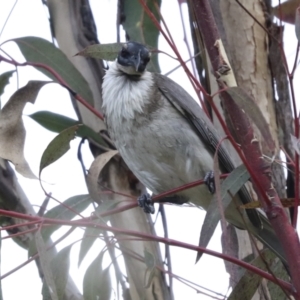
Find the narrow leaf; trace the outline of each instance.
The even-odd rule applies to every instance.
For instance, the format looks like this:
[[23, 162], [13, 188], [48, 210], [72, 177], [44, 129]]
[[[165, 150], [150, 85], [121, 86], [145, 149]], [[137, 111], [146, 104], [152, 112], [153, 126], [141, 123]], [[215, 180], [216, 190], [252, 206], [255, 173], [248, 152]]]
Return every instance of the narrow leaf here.
[[275, 144], [270, 131], [267, 123], [260, 109], [254, 101], [242, 88], [238, 87], [228, 88], [224, 93], [228, 93], [236, 103], [246, 114], [253, 122], [256, 125], [263, 137], [264, 141], [268, 146], [271, 151], [273, 151], [275, 147]]
[[106, 143], [99, 134], [97, 134], [94, 130], [78, 121], [62, 115], [47, 111], [40, 111], [28, 116], [31, 118], [42, 126], [47, 129], [58, 133], [72, 126], [80, 125], [76, 132], [76, 136], [84, 138], [90, 138], [95, 142], [105, 147], [107, 147]]
[[41, 267], [43, 271], [44, 279], [43, 296], [48, 294], [47, 298], [48, 297], [50, 296], [52, 300], [59, 300], [57, 293], [56, 287], [53, 276], [49, 257], [44, 240], [43, 239], [40, 231], [35, 232], [35, 242], [37, 250], [39, 255]]
[[57, 160], [65, 154], [70, 148], [70, 141], [75, 138], [75, 133], [79, 126], [80, 125], [75, 125], [63, 131], [51, 141], [45, 150], [43, 154], [40, 162], [39, 177], [40, 177], [42, 170]]
[[27, 102], [34, 103], [41, 88], [48, 82], [42, 81], [29, 81], [27, 85], [14, 93], [0, 112], [0, 142], [0, 157], [9, 160], [14, 164], [17, 171], [24, 176], [29, 178], [36, 179], [36, 177], [31, 170], [24, 156], [24, 148], [26, 132], [23, 124], [22, 115], [23, 110]]
[[107, 44], [95, 44], [87, 47], [75, 55], [99, 59], [101, 59], [109, 61], [114, 61], [116, 58], [124, 43], [111, 43]]
[[[230, 224], [226, 225], [226, 230], [222, 230], [221, 240], [222, 248], [222, 253], [238, 259], [239, 259], [239, 246], [236, 228], [233, 225]], [[239, 280], [240, 276], [240, 267], [237, 265], [231, 262], [224, 260], [224, 263], [226, 271], [229, 275], [229, 286], [233, 287]]]
[[[280, 278], [280, 279], [285, 281], [288, 282], [290, 281], [290, 278], [286, 270], [281, 261], [278, 257], [274, 257], [271, 267], [272, 272], [276, 278]], [[272, 300], [281, 300], [287, 298], [287, 295], [279, 285], [272, 283], [274, 282], [269, 281], [268, 284], [268, 289], [270, 293], [271, 297]]]
[[[25, 58], [29, 62], [41, 63], [46, 65], [50, 67], [58, 73], [66, 82], [71, 88], [82, 96], [86, 101], [92, 105], [94, 104], [92, 93], [87, 82], [77, 69], [74, 66], [63, 52], [48, 41], [44, 39], [36, 37], [24, 37], [16, 39], [12, 41], [16, 42]], [[35, 67], [40, 71], [52, 79], [57, 83], [57, 79], [49, 72], [44, 69], [45, 68]]]
[[58, 299], [64, 299], [64, 295], [67, 282], [69, 277], [70, 257], [70, 251], [73, 245], [74, 244], [71, 244], [63, 249], [52, 259], [51, 264], [52, 273], [53, 275], [58, 297]]
[[8, 71], [0, 75], [0, 96], [2, 95], [6, 86], [9, 82], [10, 77], [12, 76], [15, 71], [15, 70], [11, 71]]
[[[82, 194], [84, 195], [79, 195], [71, 197], [66, 200], [61, 204], [56, 206], [47, 212], [44, 216], [46, 218], [62, 220], [70, 220], [86, 209], [91, 203], [91, 197], [87, 194]], [[53, 233], [61, 227], [60, 225], [54, 225], [52, 226], [48, 226], [41, 229], [41, 234], [44, 240], [47, 241]], [[35, 241], [34, 240], [29, 243], [28, 252], [28, 256], [29, 258], [36, 254], [37, 250]]]
[[[245, 271], [244, 274], [236, 285], [228, 298], [228, 300], [252, 299], [258, 287], [262, 278], [258, 275], [249, 271]], [[250, 263], [253, 265], [267, 272], [267, 265], [271, 268], [278, 259], [275, 254], [268, 249], [261, 251], [261, 255], [257, 257]], [[285, 299], [284, 297], [279, 299]], [[261, 256], [264, 258], [262, 260]]]
[[144, 256], [145, 264], [146, 264], [148, 268], [154, 268], [155, 266], [155, 260], [153, 254], [151, 253], [146, 249], [144, 249]]
[[144, 259], [146, 266], [147, 264], [147, 269], [145, 272], [145, 288], [149, 288], [151, 284], [153, 278], [155, 274], [155, 268], [156, 262], [155, 264], [155, 259], [152, 253], [151, 253], [146, 249], [144, 249]]
[[[89, 251], [96, 240], [100, 235], [103, 231], [100, 229], [96, 227], [95, 228], [91, 227], [87, 227], [84, 232], [84, 234], [80, 247], [79, 257], [78, 261], [78, 265], [79, 267], [88, 252]], [[94, 223], [99, 224], [97, 223], [102, 223], [102, 220], [98, 220]]]
[[[63, 203], [53, 208], [47, 212], [44, 216], [46, 218], [56, 219], [63, 220], [70, 220], [72, 219], [88, 207], [91, 203], [91, 199], [89, 195], [87, 194], [82, 194], [84, 195], [79, 195], [71, 197], [63, 202]], [[52, 226], [46, 227], [42, 229], [42, 234], [45, 239], [45, 240], [50, 237], [53, 232], [54, 232], [61, 227], [58, 225], [56, 226]]]
[[[84, 234], [80, 247], [79, 258], [78, 263], [79, 267], [87, 253], [90, 249], [95, 241], [103, 231], [103, 230], [96, 227], [89, 227], [85, 228]], [[95, 213], [96, 216], [104, 212], [114, 208], [114, 207], [120, 203], [120, 201], [112, 200], [103, 202], [96, 208]], [[96, 224], [102, 224], [106, 222], [107, 222], [108, 217], [104, 218], [99, 218], [93, 221]]]
[[88, 268], [85, 274], [83, 281], [83, 295], [85, 300], [105, 300], [110, 299], [112, 287], [111, 289], [111, 282], [109, 272], [109, 268], [102, 270], [102, 264], [103, 256], [104, 252], [101, 252]]
[[[249, 174], [244, 165], [241, 165], [232, 171], [229, 175], [224, 181], [221, 185], [222, 206], [225, 212], [225, 210], [232, 200], [231, 195], [235, 195], [250, 177]], [[200, 235], [199, 244], [200, 247], [207, 247], [208, 244], [214, 232], [221, 217], [220, 212], [218, 208], [218, 198], [214, 197], [209, 206], [202, 226]], [[203, 253], [198, 251], [197, 255], [196, 262], [200, 259]]]

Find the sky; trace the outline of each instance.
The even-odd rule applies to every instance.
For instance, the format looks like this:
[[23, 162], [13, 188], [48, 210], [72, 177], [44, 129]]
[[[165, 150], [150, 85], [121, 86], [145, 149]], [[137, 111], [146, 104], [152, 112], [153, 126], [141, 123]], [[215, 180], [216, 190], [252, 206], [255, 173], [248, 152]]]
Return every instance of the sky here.
[[[48, 131], [30, 119], [28, 115], [41, 110], [46, 110], [66, 115], [75, 119], [76, 116], [69, 98], [68, 92], [56, 84], [47, 84], [41, 91], [35, 104], [27, 104], [23, 114], [27, 133], [25, 149], [25, 156], [35, 174], [38, 174], [40, 158], [48, 143], [55, 137], [54, 133]], [[185, 249], [177, 248], [172, 248], [173, 268], [174, 273], [224, 295], [228, 289], [228, 277], [224, 270], [224, 265], [222, 260], [205, 255], [199, 263], [195, 265], [195, 253]], [[59, 160], [44, 170], [42, 176], [44, 187], [62, 202], [73, 195], [87, 193], [80, 165], [76, 158], [79, 139], [75, 139], [71, 144], [71, 150]], [[48, 19], [48, 12], [40, 0], [18, 1], [16, 6], [12, 13], [0, 38], [0, 42], [23, 36], [36, 36], [51, 40]], [[204, 213], [199, 209], [167, 206], [167, 217], [170, 221], [169, 228], [169, 237], [188, 243], [197, 244]], [[4, 299], [41, 299], [41, 283], [36, 271], [35, 263], [31, 263], [6, 278], [2, 280], [2, 284]], [[101, 43], [115, 42], [116, 35], [115, 28], [116, 21], [115, 16], [116, 0], [92, 0], [91, 3]], [[27, 260], [27, 252], [15, 245], [11, 240], [3, 240], [1, 255], [1, 273], [4, 274]], [[188, 55], [183, 39], [182, 27], [177, 22], [179, 14], [178, 6], [175, 0], [171, 11], [163, 1], [162, 12], [170, 29], [184, 59], [188, 59]], [[71, 275], [81, 290], [84, 271], [103, 245], [98, 242], [94, 245], [94, 249], [78, 270], [77, 265], [79, 242], [72, 249], [71, 261], [76, 262], [71, 265]], [[45, 197], [38, 181], [28, 179], [18, 176], [19, 181], [30, 201], [38, 209]], [[197, 293], [192, 289], [176, 281], [174, 292], [176, 299], [212, 299]], [[48, 78], [31, 67], [18, 68], [19, 74], [19, 87], [25, 86], [29, 79], [48, 80]], [[196, 98], [195, 94], [185, 74], [180, 69], [172, 73], [170, 77], [181, 84]], [[0, 0], [0, 31], [15, 1]], [[24, 60], [17, 46], [12, 42], [4, 43], [3, 48], [19, 62]], [[288, 39], [287, 57], [292, 59], [295, 52], [295, 39], [292, 26], [286, 26], [289, 32]], [[170, 71], [178, 64], [166, 56], [159, 56], [162, 73]], [[6, 89], [5, 94], [1, 99], [2, 105], [8, 100], [17, 87], [16, 75], [14, 75]], [[208, 247], [221, 252], [220, 239], [221, 230], [218, 228]], [[73, 241], [81, 238], [83, 231], [78, 229], [78, 234], [58, 245], [58, 251]], [[84, 159], [86, 166], [90, 165], [93, 159], [86, 144], [84, 150]], [[160, 37], [159, 48], [172, 53], [164, 40]], [[0, 73], [10, 70], [11, 66], [0, 64]], [[54, 235], [53, 240], [57, 239], [63, 231]], [[158, 235], [164, 234], [158, 225]], [[184, 5], [185, 20], [187, 18], [187, 11]], [[51, 202], [49, 207], [53, 207], [57, 203]], [[111, 30], [99, 30], [104, 27]], [[91, 212], [86, 212], [87, 217]]]

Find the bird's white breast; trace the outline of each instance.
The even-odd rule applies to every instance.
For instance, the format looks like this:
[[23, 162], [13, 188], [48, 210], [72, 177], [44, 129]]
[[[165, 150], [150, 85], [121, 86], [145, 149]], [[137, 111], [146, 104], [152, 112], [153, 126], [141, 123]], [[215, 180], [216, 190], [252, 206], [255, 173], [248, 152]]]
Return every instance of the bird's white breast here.
[[153, 81], [151, 73], [145, 72], [141, 75], [140, 79], [136, 81], [131, 80], [118, 69], [117, 62], [114, 62], [110, 67], [110, 69], [105, 74], [102, 88], [103, 98], [103, 106], [105, 113], [110, 119], [110, 123], [117, 125], [117, 124], [121, 125], [124, 119], [133, 119], [136, 113], [142, 113], [144, 105], [149, 102], [149, 91], [153, 85]]

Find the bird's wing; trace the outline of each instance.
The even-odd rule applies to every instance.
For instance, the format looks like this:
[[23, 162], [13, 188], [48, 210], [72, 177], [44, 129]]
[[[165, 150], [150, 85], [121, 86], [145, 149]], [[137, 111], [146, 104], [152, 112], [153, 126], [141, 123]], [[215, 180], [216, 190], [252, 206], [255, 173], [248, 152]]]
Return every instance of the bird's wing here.
[[[209, 149], [213, 156], [216, 151], [218, 146], [218, 156], [221, 170], [229, 173], [234, 169], [234, 165], [227, 151], [223, 145], [218, 145], [221, 139], [213, 124], [200, 107], [190, 95], [180, 86], [172, 80], [165, 76], [154, 73], [154, 80], [163, 96], [186, 118], [195, 130], [200, 138], [206, 145], [207, 149]], [[253, 209], [247, 210], [247, 214], [253, 225], [259, 228], [263, 226], [257, 211]], [[252, 199], [248, 191], [244, 185], [239, 192], [242, 203], [246, 204], [252, 201]]]
[[[158, 87], [161, 92], [165, 97], [193, 126], [196, 129], [197, 133], [201, 139], [211, 151], [213, 156], [215, 152], [221, 139], [214, 126], [210, 120], [204, 112], [192, 97], [180, 86], [172, 80], [165, 76], [159, 74], [155, 74], [156, 80]], [[218, 155], [221, 165], [220, 167], [226, 172], [230, 172], [235, 168], [227, 152], [223, 146], [219, 145], [218, 151]]]

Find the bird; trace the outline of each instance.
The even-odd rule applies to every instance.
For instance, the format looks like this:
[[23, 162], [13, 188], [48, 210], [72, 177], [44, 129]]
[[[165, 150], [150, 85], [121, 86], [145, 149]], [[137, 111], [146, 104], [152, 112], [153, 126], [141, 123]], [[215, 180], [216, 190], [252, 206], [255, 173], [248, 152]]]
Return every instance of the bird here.
[[[217, 146], [220, 171], [229, 173], [235, 168], [224, 145], [219, 143], [221, 139], [215, 127], [206, 114], [192, 97], [178, 84], [166, 76], [156, 73], [148, 72], [146, 68], [151, 58], [151, 53], [145, 45], [132, 41], [125, 42], [116, 59], [109, 67], [104, 76], [102, 88], [103, 102], [102, 106], [108, 132], [121, 156], [129, 168], [142, 183], [155, 194], [159, 194], [203, 178], [205, 179], [207, 186], [201, 185], [179, 192], [167, 197], [163, 201], [179, 204], [190, 202], [207, 210], [213, 197], [214, 187], [213, 170], [214, 156]], [[259, 240], [279, 256], [284, 263], [286, 262], [285, 255], [279, 242], [268, 220], [258, 210], [252, 209], [241, 212], [236, 208], [236, 203], [246, 203], [252, 200], [247, 189], [243, 187], [238, 193], [236, 201], [231, 201], [225, 211], [226, 221], [240, 229], [247, 229]], [[146, 213], [153, 213], [154, 209], [151, 198], [146, 193], [137, 200]]]

